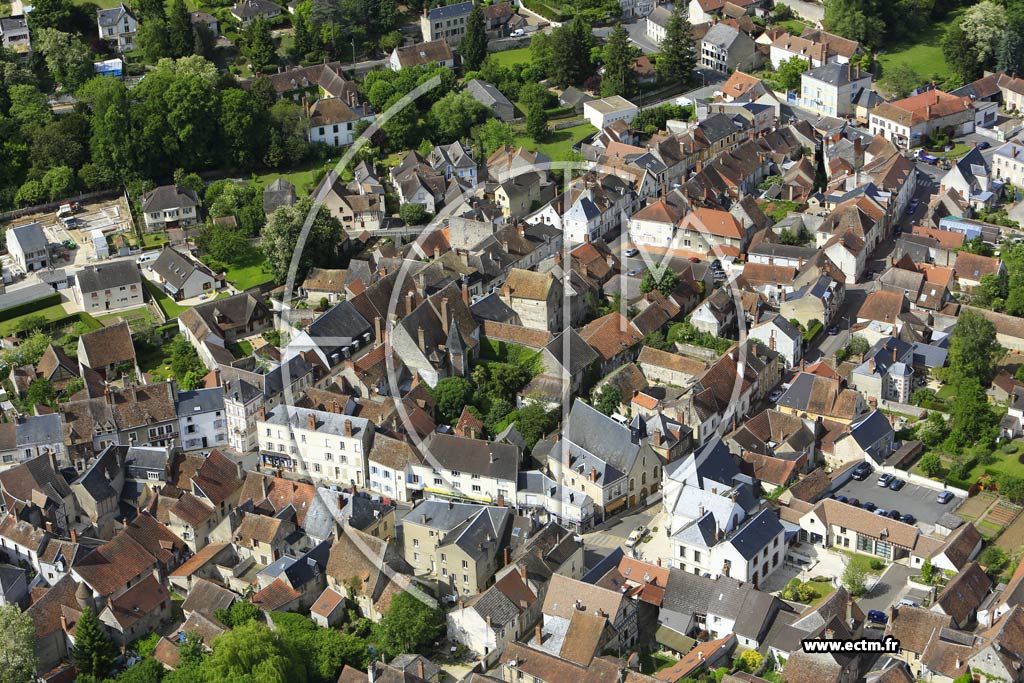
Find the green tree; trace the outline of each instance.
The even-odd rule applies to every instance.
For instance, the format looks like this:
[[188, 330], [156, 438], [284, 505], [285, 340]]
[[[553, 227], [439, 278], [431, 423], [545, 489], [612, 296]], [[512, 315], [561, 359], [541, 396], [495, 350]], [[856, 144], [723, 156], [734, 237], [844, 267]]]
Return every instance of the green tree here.
[[379, 33], [384, 34], [393, 31], [398, 28], [400, 14], [395, 0], [379, 0], [376, 19]]
[[89, 47], [74, 35], [50, 28], [35, 31], [33, 38], [33, 47], [44, 55], [46, 66], [52, 78], [66, 90], [72, 92], [76, 90], [94, 75], [92, 60]]
[[799, 90], [801, 85], [802, 74], [808, 70], [809, 66], [809, 61], [796, 56], [782, 62], [776, 71], [776, 82], [783, 89], [787, 91], [792, 91]]
[[921, 568], [921, 576], [926, 584], [931, 584], [934, 577], [934, 568], [930, 559], [930, 558], [924, 561]]
[[622, 400], [621, 392], [614, 386], [610, 384], [605, 384], [597, 394], [594, 407], [600, 412], [606, 415], [610, 416], [618, 410]]
[[961, 28], [974, 49], [976, 59], [979, 65], [984, 66], [991, 64], [995, 61], [997, 48], [1003, 35], [1007, 28], [1007, 19], [1004, 7], [991, 0], [983, 0], [965, 10], [960, 23]]
[[31, 23], [33, 32], [48, 28], [64, 30], [69, 30], [72, 17], [72, 3], [68, 0], [36, 0], [32, 2]]
[[979, 563], [985, 566], [988, 573], [993, 574], [997, 574], [1005, 568], [1008, 563], [1010, 558], [1005, 551], [995, 545], [990, 545], [981, 552], [978, 559]]
[[672, 104], [668, 103], [653, 107], [646, 108], [637, 114], [633, 121], [632, 126], [649, 134], [653, 134], [666, 128], [666, 124], [670, 120], [688, 121], [693, 117], [693, 107]]
[[961, 312], [950, 338], [948, 357], [948, 365], [944, 379], [951, 384], [959, 384], [963, 378], [975, 378], [981, 385], [988, 386], [994, 374], [994, 364], [1003, 351], [997, 340], [993, 323], [979, 313], [968, 309]]
[[158, 683], [162, 680], [165, 670], [162, 664], [151, 657], [145, 657], [143, 660], [123, 671], [114, 680], [118, 683]]
[[866, 573], [861, 563], [851, 560], [847, 563], [842, 576], [842, 584], [853, 597], [861, 597], [866, 591]]
[[462, 59], [463, 67], [467, 70], [475, 70], [479, 69], [487, 55], [487, 40], [483, 13], [479, 2], [474, 4], [466, 20], [465, 32], [459, 43], [459, 52]]
[[829, 27], [831, 31], [849, 39], [855, 40], [872, 49], [876, 48], [885, 36], [886, 28], [886, 23], [884, 19], [879, 13], [872, 0], [825, 0], [825, 19], [824, 24]]
[[996, 70], [1008, 73], [1019, 73], [1024, 72], [1024, 39], [1018, 30], [1012, 29], [1004, 32], [1000, 39], [996, 55]]
[[244, 32], [243, 53], [250, 63], [254, 72], [263, 74], [276, 60], [276, 51], [271, 34], [269, 23], [263, 17], [259, 17], [250, 22]]
[[30, 383], [25, 396], [26, 403], [32, 406], [39, 405], [52, 406], [56, 404], [56, 393], [51, 383], [46, 378], [37, 378]]
[[[670, 295], [674, 290], [678, 284], [678, 276], [670, 267], [655, 267], [646, 271], [642, 279], [640, 288], [641, 292], [645, 294], [655, 290], [666, 296]], [[660, 274], [655, 273], [656, 270], [660, 270]]]
[[762, 655], [756, 650], [751, 649], [743, 652], [737, 657], [739, 668], [748, 673], [752, 673], [756, 671], [761, 667], [762, 661]]
[[195, 380], [186, 380], [187, 376], [198, 374], [200, 378], [206, 374], [206, 368], [191, 343], [182, 335], [178, 335], [172, 341], [169, 348], [171, 359], [171, 369], [174, 376], [185, 390], [195, 389], [195, 386], [185, 387], [186, 383]]
[[940, 455], [933, 451], [929, 451], [921, 457], [918, 464], [920, 469], [929, 477], [935, 477], [941, 472], [942, 466]]
[[167, 20], [163, 18], [152, 18], [138, 25], [135, 42], [136, 48], [146, 62], [153, 63], [172, 55], [173, 51], [170, 41], [170, 35]]
[[428, 605], [409, 592], [402, 592], [393, 597], [389, 606], [381, 620], [373, 629], [373, 640], [379, 651], [389, 658], [405, 653], [425, 653], [444, 630], [445, 621], [444, 612], [434, 606]]
[[885, 70], [882, 81], [883, 85], [894, 97], [899, 99], [907, 97], [917, 87], [922, 84], [923, 80], [920, 75], [916, 73], [910, 65], [905, 62], [899, 62], [890, 67]]
[[604, 71], [601, 82], [601, 95], [605, 97], [617, 95], [629, 98], [634, 93], [636, 86], [636, 75], [631, 66], [635, 58], [634, 52], [630, 45], [628, 32], [621, 24], [617, 24], [608, 37], [604, 50]]
[[457, 93], [451, 92], [435, 102], [431, 107], [428, 114], [428, 121], [435, 134], [430, 141], [439, 144], [446, 144], [468, 135], [472, 126], [482, 119], [487, 112], [486, 107], [475, 99], [466, 91]]
[[306, 653], [298, 651], [286, 641], [282, 635], [271, 630], [261, 622], [252, 621], [228, 631], [218, 638], [212, 655], [203, 661], [202, 672], [206, 681], [237, 681], [249, 683], [306, 683], [309, 679], [306, 663]]
[[413, 226], [426, 224], [430, 219], [430, 214], [423, 205], [416, 203], [406, 203], [401, 206], [399, 212], [400, 217], [406, 225]]
[[591, 60], [591, 51], [595, 43], [591, 27], [583, 19], [580, 13], [576, 13], [572, 20], [555, 29], [552, 33], [553, 62], [551, 75], [561, 87], [582, 84], [585, 79], [593, 74], [593, 64]]
[[36, 330], [26, 338], [15, 348], [2, 352], [2, 358], [7, 367], [20, 367], [28, 365], [36, 365], [52, 342], [51, 338], [46, 334], [40, 331], [36, 325]]
[[693, 82], [698, 56], [697, 45], [688, 16], [688, 5], [684, 2], [676, 2], [665, 29], [665, 36], [661, 44], [661, 53], [657, 60], [657, 71], [660, 81], [687, 84]]
[[253, 621], [261, 620], [261, 611], [257, 606], [249, 602], [242, 600], [238, 600], [229, 607], [216, 610], [214, 615], [221, 623], [230, 628], [236, 628]]
[[546, 411], [539, 403], [530, 403], [514, 412], [513, 424], [525, 441], [528, 449], [532, 450], [533, 446], [545, 435], [551, 432], [558, 425], [558, 419], [552, 412]]
[[49, 120], [52, 116], [46, 96], [35, 85], [20, 84], [9, 87], [8, 94], [10, 102], [8, 113], [13, 120], [23, 126], [35, 124], [41, 124]]
[[458, 420], [464, 406], [469, 405], [474, 397], [474, 390], [472, 385], [467, 379], [460, 377], [447, 377], [438, 381], [431, 393], [436, 402], [436, 408], [439, 419], [443, 422], [453, 424]]
[[[291, 207], [280, 207], [272, 215], [260, 236], [260, 249], [268, 260], [269, 267], [278, 283], [287, 280], [300, 234], [312, 205], [310, 198], [306, 198]], [[335, 264], [343, 234], [341, 223], [322, 205], [313, 219], [297, 265], [295, 276], [296, 282], [300, 282], [312, 266], [329, 267]]]
[[35, 650], [35, 627], [31, 618], [28, 614], [21, 611], [17, 605], [8, 604], [0, 607], [0, 683], [25, 683], [35, 680], [36, 657]]
[[535, 102], [528, 109], [526, 119], [526, 131], [529, 136], [539, 143], [546, 140], [549, 134], [547, 114], [541, 105]]
[[538, 72], [546, 76], [551, 75], [554, 69], [555, 59], [555, 46], [552, 34], [543, 32], [539, 32], [531, 38], [530, 47], [531, 62]]
[[477, 138], [483, 150], [484, 155], [488, 156], [501, 147], [507, 145], [512, 145], [514, 141], [514, 134], [511, 126], [495, 118], [488, 118], [482, 125], [477, 128]]
[[51, 201], [66, 197], [72, 194], [75, 188], [76, 182], [74, 170], [66, 166], [58, 166], [48, 170], [41, 179], [41, 183], [48, 197]]
[[168, 16], [169, 40], [172, 54], [177, 57], [182, 57], [193, 53], [195, 44], [195, 37], [190, 14], [184, 0], [172, 0]]
[[242, 170], [251, 170], [259, 160], [263, 140], [267, 134], [268, 120], [265, 112], [250, 92], [239, 89], [228, 89], [221, 94], [221, 126], [224, 133], [225, 150], [228, 154], [229, 163]]
[[953, 401], [950, 412], [951, 416], [949, 434], [946, 441], [962, 448], [986, 440], [991, 440], [994, 435], [991, 433], [996, 425], [996, 416], [988, 406], [986, 394], [977, 377], [967, 376], [957, 384], [955, 401]]
[[131, 3], [141, 24], [156, 19], [165, 19], [165, 6], [163, 0], [135, 0]]
[[867, 340], [861, 335], [852, 335], [846, 348], [849, 356], [862, 356], [870, 350], [870, 345]]
[[106, 677], [113, 669], [116, 656], [116, 648], [91, 607], [86, 607], [82, 612], [77, 622], [75, 630], [75, 643], [73, 649], [73, 657], [80, 673], [99, 679]]
[[958, 82], [965, 83], [975, 80], [981, 73], [982, 69], [978, 59], [974, 44], [963, 28], [963, 21], [961, 17], [949, 25], [943, 35], [941, 43], [944, 57], [955, 75]]

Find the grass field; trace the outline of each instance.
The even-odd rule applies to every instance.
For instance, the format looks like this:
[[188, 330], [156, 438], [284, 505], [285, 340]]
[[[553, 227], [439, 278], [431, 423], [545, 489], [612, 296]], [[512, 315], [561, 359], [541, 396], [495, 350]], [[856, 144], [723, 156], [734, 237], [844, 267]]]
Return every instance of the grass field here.
[[245, 340], [240, 340], [227, 346], [228, 350], [237, 358], [243, 358], [251, 356], [253, 352], [253, 349], [251, 343]]
[[296, 192], [299, 197], [308, 195], [313, 188], [314, 178], [318, 175], [318, 171], [325, 166], [332, 169], [336, 160], [331, 159], [324, 164], [314, 163], [309, 163], [287, 171], [276, 171], [256, 176], [255, 181], [261, 188], [266, 186], [278, 178], [282, 178], [296, 186]]
[[143, 279], [144, 284], [147, 289], [167, 318], [177, 318], [187, 307], [178, 304], [155, 283], [147, 279]]
[[943, 35], [948, 25], [955, 20], [956, 14], [952, 14], [943, 22], [931, 22], [916, 35], [916, 42], [893, 45], [893, 51], [878, 55], [877, 60], [882, 68], [882, 79], [886, 70], [900, 63], [907, 64], [917, 73], [923, 83], [935, 77], [940, 81], [949, 78], [952, 72], [945, 59], [941, 45]]
[[228, 282], [237, 289], [243, 291], [263, 284], [273, 279], [272, 275], [266, 267], [265, 260], [261, 260], [248, 262], [238, 265], [229, 265], [225, 276]]
[[654, 653], [646, 653], [641, 655], [641, 672], [649, 675], [666, 668], [672, 666], [678, 662], [678, 660], [663, 653], [656, 652]]
[[152, 313], [148, 307], [140, 307], [130, 310], [112, 313], [95, 317], [105, 326], [109, 326], [117, 323], [123, 320], [128, 322], [133, 331], [136, 326], [141, 323], [156, 323]]
[[509, 66], [526, 63], [530, 62], [530, 47], [525, 47], [516, 49], [493, 53], [489, 55], [496, 63], [502, 66]]
[[594, 133], [597, 129], [588, 123], [584, 123], [573, 127], [551, 132], [547, 141], [539, 143], [519, 129], [519, 133], [514, 140], [514, 145], [521, 146], [531, 150], [536, 149], [548, 156], [554, 161], [571, 159], [573, 145]]
[[42, 318], [49, 322], [60, 320], [69, 316], [68, 312], [60, 304], [56, 304], [37, 311], [33, 311], [24, 315], [16, 317], [0, 323], [0, 336], [9, 336], [14, 334], [19, 331], [18, 326], [22, 321], [29, 317], [36, 318]]
[[791, 34], [796, 36], [800, 36], [805, 28], [810, 25], [797, 19], [790, 19], [777, 24], [778, 26], [783, 28]]

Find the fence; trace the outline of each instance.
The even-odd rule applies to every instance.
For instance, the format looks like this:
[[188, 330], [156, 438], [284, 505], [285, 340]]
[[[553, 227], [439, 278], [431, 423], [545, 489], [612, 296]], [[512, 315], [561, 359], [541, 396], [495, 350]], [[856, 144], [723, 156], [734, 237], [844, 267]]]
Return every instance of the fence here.
[[567, 120], [562, 120], [552, 124], [551, 129], [557, 131], [578, 126], [586, 122], [582, 117], [574, 118]]
[[676, 342], [676, 349], [681, 353], [690, 356], [696, 357], [703, 360], [716, 361], [720, 354], [714, 350], [703, 347], [688, 344], [680, 342]]
[[938, 481], [891, 466], [887, 465], [875, 465], [877, 471], [887, 473], [899, 477], [919, 486], [937, 491], [949, 491], [959, 497], [968, 498], [968, 491], [960, 488], [949, 485], [942, 481]]
[[7, 221], [28, 215], [39, 213], [43, 213], [56, 210], [63, 204], [78, 202], [86, 202], [96, 200], [113, 198], [123, 194], [122, 189], [111, 189], [86, 193], [73, 197], [65, 198], [47, 203], [0, 213], [0, 221]]
[[494, 53], [516, 49], [528, 46], [531, 40], [532, 33], [519, 36], [500, 39], [488, 42], [487, 48], [488, 52]]

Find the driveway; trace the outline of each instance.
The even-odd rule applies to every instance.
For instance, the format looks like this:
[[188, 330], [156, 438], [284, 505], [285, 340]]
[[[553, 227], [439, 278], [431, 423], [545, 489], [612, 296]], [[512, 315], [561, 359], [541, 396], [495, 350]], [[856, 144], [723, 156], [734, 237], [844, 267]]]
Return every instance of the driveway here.
[[875, 610], [886, 612], [892, 603], [896, 601], [904, 591], [908, 577], [917, 574], [919, 570], [900, 564], [891, 564], [873, 586], [869, 577], [869, 584], [870, 588], [867, 594], [858, 600], [859, 607], [866, 613], [870, 610]]
[[899, 491], [893, 491], [885, 487], [877, 486], [878, 474], [873, 474], [863, 481], [850, 480], [834, 492], [838, 495], [843, 495], [849, 498], [857, 498], [863, 504], [870, 501], [887, 510], [897, 510], [905, 514], [913, 514], [919, 525], [933, 527], [939, 518], [945, 513], [955, 511], [963, 501], [957, 498], [945, 505], [936, 502], [937, 490], [908, 483]]

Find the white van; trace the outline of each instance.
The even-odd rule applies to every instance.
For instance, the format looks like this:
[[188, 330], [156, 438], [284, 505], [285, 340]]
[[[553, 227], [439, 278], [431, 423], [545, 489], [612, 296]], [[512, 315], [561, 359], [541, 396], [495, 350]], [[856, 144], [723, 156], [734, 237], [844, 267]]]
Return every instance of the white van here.
[[642, 525], [632, 532], [631, 532], [625, 544], [629, 548], [635, 547], [648, 532], [645, 526]]
[[140, 265], [154, 261], [159, 257], [161, 252], [158, 250], [152, 250], [150, 251], [144, 252], [136, 259], [136, 263]]

